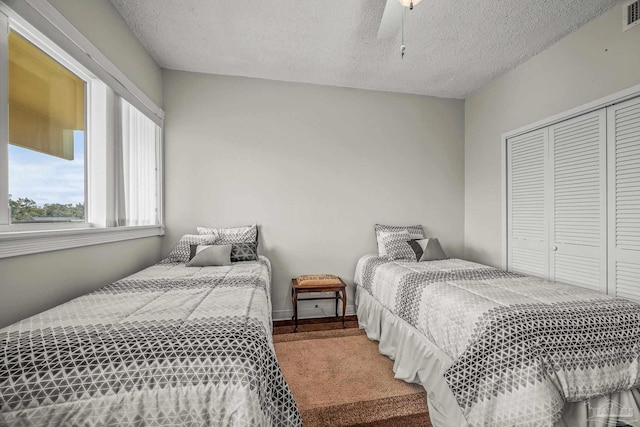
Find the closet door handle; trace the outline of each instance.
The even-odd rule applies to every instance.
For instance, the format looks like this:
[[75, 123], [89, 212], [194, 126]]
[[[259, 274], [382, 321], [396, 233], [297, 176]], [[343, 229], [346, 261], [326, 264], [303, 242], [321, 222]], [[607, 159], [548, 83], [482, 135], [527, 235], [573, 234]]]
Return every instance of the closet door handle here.
[[555, 244], [552, 248], [553, 251], [557, 251], [558, 249], [558, 248]]

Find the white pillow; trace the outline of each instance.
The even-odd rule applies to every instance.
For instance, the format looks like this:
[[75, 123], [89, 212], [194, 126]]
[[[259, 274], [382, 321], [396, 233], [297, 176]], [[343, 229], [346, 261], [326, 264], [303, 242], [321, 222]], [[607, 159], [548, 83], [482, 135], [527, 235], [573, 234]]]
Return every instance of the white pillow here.
[[258, 240], [258, 233], [257, 224], [252, 224], [254, 225], [232, 228], [219, 228], [197, 227], [198, 234], [203, 235], [209, 235], [213, 234], [218, 236], [217, 244], [249, 243], [254, 242]]

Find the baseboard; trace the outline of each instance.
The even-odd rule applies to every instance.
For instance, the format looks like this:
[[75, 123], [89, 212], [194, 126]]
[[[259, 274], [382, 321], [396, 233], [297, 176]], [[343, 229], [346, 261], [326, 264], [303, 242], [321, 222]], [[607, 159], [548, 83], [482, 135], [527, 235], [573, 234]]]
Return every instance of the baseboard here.
[[[334, 309], [323, 306], [315, 307], [309, 307], [307, 308], [299, 306], [298, 309], [298, 315], [299, 319], [310, 318], [331, 317], [335, 315]], [[274, 321], [283, 320], [290, 320], [293, 315], [293, 309], [288, 309], [284, 310], [275, 310], [271, 313]], [[346, 315], [355, 315], [355, 307], [352, 305], [347, 305], [346, 311]], [[339, 312], [341, 315], [341, 307], [339, 307]]]

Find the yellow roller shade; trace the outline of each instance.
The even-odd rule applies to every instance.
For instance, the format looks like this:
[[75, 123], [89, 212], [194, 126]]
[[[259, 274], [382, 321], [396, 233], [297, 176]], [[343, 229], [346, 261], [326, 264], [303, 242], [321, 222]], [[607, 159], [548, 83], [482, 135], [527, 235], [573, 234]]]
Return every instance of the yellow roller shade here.
[[84, 130], [85, 124], [85, 82], [20, 35], [12, 31], [9, 35], [9, 140], [12, 144], [73, 161], [74, 154], [73, 145], [73, 130]]

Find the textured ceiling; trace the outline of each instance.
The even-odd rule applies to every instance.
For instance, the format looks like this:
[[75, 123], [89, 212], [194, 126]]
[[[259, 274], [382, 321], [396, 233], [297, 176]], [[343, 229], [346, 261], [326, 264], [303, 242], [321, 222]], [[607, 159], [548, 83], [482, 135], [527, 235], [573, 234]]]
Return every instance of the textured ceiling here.
[[139, 39], [161, 67], [170, 69], [377, 90], [420, 94], [454, 98], [463, 98], [614, 5], [619, 0], [424, 0], [405, 16], [406, 57], [400, 58], [400, 36], [377, 40], [377, 32], [386, 2], [380, 0], [111, 0]]

